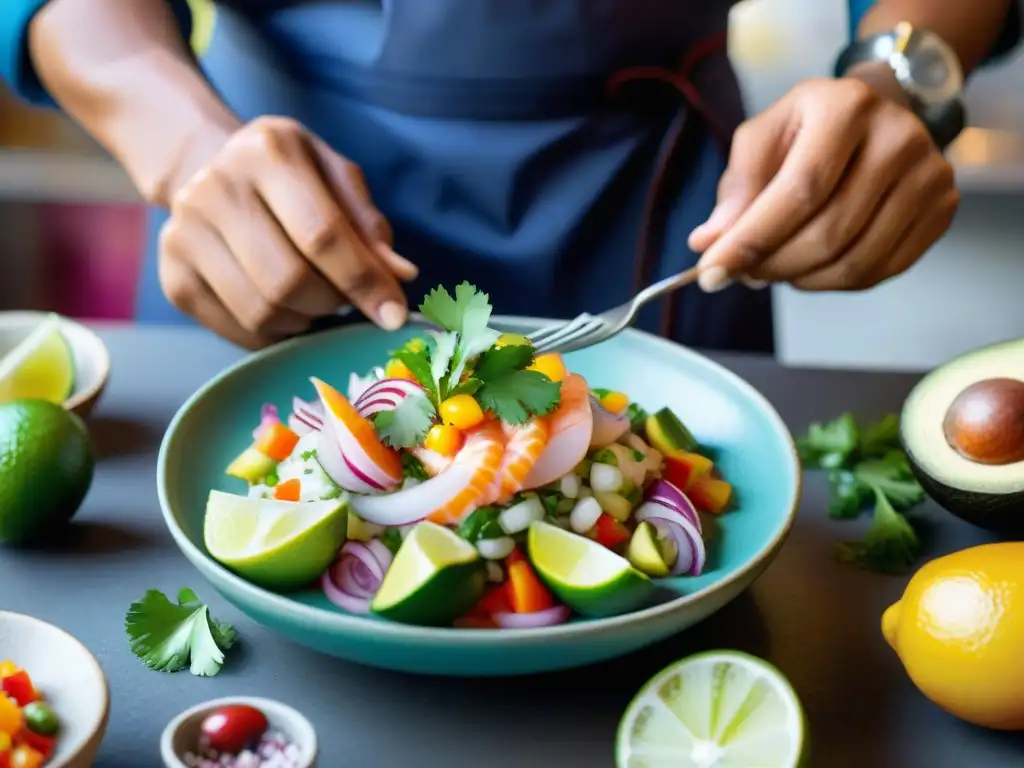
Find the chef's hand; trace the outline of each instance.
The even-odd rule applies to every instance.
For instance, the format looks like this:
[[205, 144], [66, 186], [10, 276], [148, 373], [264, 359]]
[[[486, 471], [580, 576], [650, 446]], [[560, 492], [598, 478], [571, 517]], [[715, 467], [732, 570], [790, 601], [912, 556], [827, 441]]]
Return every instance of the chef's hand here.
[[881, 87], [853, 78], [811, 80], [800, 84], [764, 112], [743, 124], [735, 135], [727, 168], [720, 182], [717, 204], [709, 219], [690, 235], [689, 246], [701, 256], [701, 285], [706, 290], [719, 290], [736, 277], [758, 288], [766, 282], [783, 281], [805, 290], [855, 290], [869, 288], [910, 268], [948, 228], [960, 203], [953, 172], [919, 119], [907, 108], [893, 76], [869, 72]]
[[172, 195], [171, 215], [160, 236], [159, 273], [164, 293], [176, 307], [232, 342], [254, 350], [307, 329], [313, 318], [332, 314], [350, 302], [380, 326], [393, 330], [405, 323], [408, 304], [398, 281], [414, 279], [418, 269], [391, 249], [391, 227], [373, 203], [359, 168], [330, 149], [323, 141], [290, 119], [262, 116], [226, 137], [211, 155]]

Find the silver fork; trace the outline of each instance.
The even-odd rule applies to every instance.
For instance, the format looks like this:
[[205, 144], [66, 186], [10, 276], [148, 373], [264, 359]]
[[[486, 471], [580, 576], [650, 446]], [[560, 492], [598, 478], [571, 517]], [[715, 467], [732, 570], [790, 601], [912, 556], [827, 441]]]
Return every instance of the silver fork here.
[[553, 352], [569, 352], [598, 344], [618, 334], [632, 323], [640, 309], [652, 300], [696, 281], [700, 273], [697, 267], [689, 269], [655, 283], [642, 290], [628, 302], [597, 315], [584, 313], [567, 322], [561, 322], [544, 327], [528, 334], [537, 354]]

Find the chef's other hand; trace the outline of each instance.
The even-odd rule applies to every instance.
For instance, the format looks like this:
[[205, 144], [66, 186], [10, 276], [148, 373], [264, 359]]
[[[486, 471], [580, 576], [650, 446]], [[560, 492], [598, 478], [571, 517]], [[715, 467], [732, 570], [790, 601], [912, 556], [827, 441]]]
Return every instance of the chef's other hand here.
[[418, 269], [391, 249], [391, 228], [371, 200], [361, 170], [299, 124], [287, 118], [261, 117], [240, 128], [172, 196], [171, 215], [160, 235], [159, 274], [163, 290], [172, 304], [230, 341], [250, 349], [259, 348], [309, 328], [312, 318], [330, 315], [349, 302], [382, 327], [394, 330], [407, 318], [407, 301], [398, 281], [413, 279]]
[[960, 203], [953, 172], [922, 123], [910, 110], [856, 78], [810, 80], [797, 86], [766, 111], [743, 124], [735, 135], [727, 168], [720, 182], [717, 205], [708, 220], [690, 235], [690, 247], [701, 254], [701, 285], [706, 290], [719, 290], [735, 278], [756, 281], [784, 281], [804, 290], [855, 290], [869, 288], [910, 268], [949, 227]]

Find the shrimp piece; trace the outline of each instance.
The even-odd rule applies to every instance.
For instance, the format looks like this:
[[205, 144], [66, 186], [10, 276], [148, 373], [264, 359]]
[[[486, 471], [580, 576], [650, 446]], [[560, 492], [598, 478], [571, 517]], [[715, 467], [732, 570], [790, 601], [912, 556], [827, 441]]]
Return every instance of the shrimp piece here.
[[393, 493], [363, 496], [354, 495], [350, 502], [357, 515], [365, 521], [381, 525], [403, 525], [425, 519], [444, 525], [455, 525], [476, 508], [480, 500], [492, 485], [500, 467], [505, 445], [504, 436], [499, 425], [493, 422], [486, 422], [466, 434], [465, 443], [449, 466], [437, 475], [421, 483]]
[[555, 412], [548, 417], [550, 434], [547, 444], [522, 484], [522, 489], [532, 489], [546, 485], [570, 473], [584, 458], [590, 445], [594, 423], [588, 384], [584, 378], [577, 374], [570, 374], [563, 380], [561, 388], [561, 401]]
[[429, 476], [434, 477], [440, 474], [452, 464], [454, 457], [450, 456], [445, 456], [437, 452], [421, 446], [411, 450], [411, 452], [420, 462]]
[[549, 426], [547, 418], [542, 417], [532, 419], [524, 425], [503, 425], [503, 430], [507, 441], [500, 469], [488, 493], [482, 503], [506, 503], [516, 493], [522, 489], [524, 481], [544, 450], [549, 438]]

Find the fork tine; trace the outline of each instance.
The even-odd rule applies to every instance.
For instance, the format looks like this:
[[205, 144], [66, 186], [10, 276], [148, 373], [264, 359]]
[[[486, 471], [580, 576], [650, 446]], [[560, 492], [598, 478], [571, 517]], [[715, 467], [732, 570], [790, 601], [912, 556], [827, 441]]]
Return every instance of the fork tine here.
[[550, 340], [563, 334], [569, 329], [575, 329], [588, 321], [591, 316], [585, 313], [575, 317], [569, 321], [564, 321], [548, 326], [530, 334], [529, 337], [534, 346], [548, 344]]
[[535, 349], [540, 353], [558, 350], [562, 350], [569, 345], [575, 345], [580, 339], [589, 337], [602, 329], [604, 321], [595, 317], [578, 318], [581, 322], [574, 321], [566, 325], [562, 331], [552, 334], [543, 340], [540, 345], [535, 345]]
[[594, 327], [588, 331], [572, 338], [567, 339], [558, 345], [557, 351], [563, 354], [596, 345], [613, 335], [610, 328], [604, 327]]

